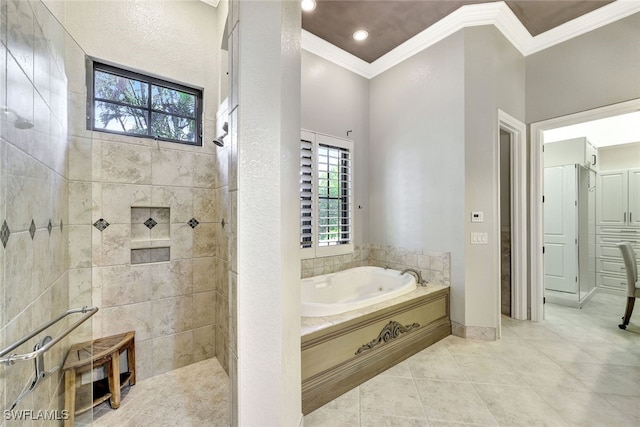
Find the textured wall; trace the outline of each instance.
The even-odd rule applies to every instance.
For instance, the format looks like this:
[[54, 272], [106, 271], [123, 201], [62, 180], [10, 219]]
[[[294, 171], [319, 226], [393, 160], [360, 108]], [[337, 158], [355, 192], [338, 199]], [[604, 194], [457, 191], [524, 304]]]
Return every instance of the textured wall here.
[[640, 85], [637, 80], [640, 73], [640, 12], [527, 57], [526, 62], [526, 122], [531, 123], [622, 102], [640, 97]]
[[464, 214], [464, 157], [464, 33], [459, 32], [412, 57], [372, 79], [370, 83], [370, 141], [369, 145], [370, 239], [373, 245], [426, 249], [451, 253], [451, 314], [453, 320], [464, 324]]
[[[365, 245], [369, 243], [369, 153], [369, 80], [311, 53], [303, 50], [301, 58], [302, 65], [301, 80], [301, 127], [311, 131], [353, 140], [354, 144], [353, 156], [354, 160], [353, 193], [354, 213], [354, 245]], [[348, 130], [352, 131], [347, 135]]]

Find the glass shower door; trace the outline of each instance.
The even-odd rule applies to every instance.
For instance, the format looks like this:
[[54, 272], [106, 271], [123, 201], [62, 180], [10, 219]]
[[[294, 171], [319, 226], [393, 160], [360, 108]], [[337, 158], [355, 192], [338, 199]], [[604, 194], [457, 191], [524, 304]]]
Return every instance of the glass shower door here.
[[[85, 54], [45, 6], [39, 1], [0, 0], [0, 351], [5, 353], [0, 359], [0, 399], [3, 411], [0, 425], [58, 425], [69, 417], [69, 409], [64, 404], [65, 384], [62, 367], [70, 345], [92, 339], [91, 318], [59, 340], [71, 326], [82, 318], [92, 304], [91, 241], [91, 135], [84, 128], [84, 115], [78, 105], [86, 96], [84, 73]], [[14, 348], [13, 344], [50, 322], [59, 319]], [[78, 425], [91, 424], [91, 410], [83, 417], [76, 417]], [[40, 348], [48, 349], [38, 357], [21, 357]], [[68, 315], [67, 310], [81, 309]]]

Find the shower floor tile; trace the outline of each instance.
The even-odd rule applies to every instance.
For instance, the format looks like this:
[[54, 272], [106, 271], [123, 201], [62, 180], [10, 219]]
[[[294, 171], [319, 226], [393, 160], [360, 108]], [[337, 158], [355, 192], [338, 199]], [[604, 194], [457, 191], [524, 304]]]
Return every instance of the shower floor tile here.
[[[216, 359], [212, 358], [137, 382], [134, 386], [124, 388], [121, 407], [112, 411], [107, 401], [93, 410], [93, 427], [125, 427], [152, 426], [156, 427], [193, 426], [229, 426], [229, 381], [228, 377]], [[89, 421], [83, 424], [83, 417], [79, 416], [75, 425], [90, 425]]]

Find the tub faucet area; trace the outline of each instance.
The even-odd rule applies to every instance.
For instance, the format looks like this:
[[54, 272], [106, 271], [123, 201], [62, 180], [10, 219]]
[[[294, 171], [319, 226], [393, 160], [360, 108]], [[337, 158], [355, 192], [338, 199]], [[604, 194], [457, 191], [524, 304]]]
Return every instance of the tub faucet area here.
[[416, 277], [417, 284], [421, 285], [422, 286], [426, 286], [426, 281], [424, 281], [421, 275], [421, 271], [411, 268], [407, 268], [402, 271], [401, 274], [402, 275], [406, 273], [413, 273]]

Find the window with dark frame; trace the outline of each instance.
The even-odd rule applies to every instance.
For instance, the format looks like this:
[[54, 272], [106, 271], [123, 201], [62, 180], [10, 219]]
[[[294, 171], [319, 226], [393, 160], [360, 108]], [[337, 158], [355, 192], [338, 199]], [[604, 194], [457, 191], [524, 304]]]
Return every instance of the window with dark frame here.
[[87, 119], [87, 128], [96, 131], [151, 138], [192, 145], [202, 146], [202, 91], [197, 89], [97, 62], [91, 60], [88, 86], [91, 92], [89, 100]]

